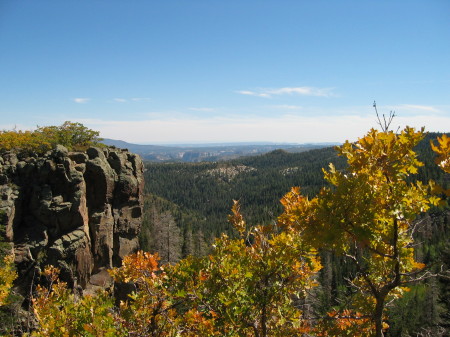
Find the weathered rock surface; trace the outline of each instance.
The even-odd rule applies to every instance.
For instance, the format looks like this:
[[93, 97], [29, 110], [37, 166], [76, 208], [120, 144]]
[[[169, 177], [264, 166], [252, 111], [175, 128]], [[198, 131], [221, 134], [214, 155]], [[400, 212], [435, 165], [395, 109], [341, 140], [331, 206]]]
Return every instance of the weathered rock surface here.
[[106, 286], [110, 280], [104, 270], [121, 264], [122, 258], [138, 249], [138, 235], [141, 223], [143, 200], [143, 164], [139, 156], [120, 149], [106, 148], [91, 148], [84, 152], [69, 152], [62, 145], [43, 156], [32, 156], [22, 157], [13, 153], [7, 153], [0, 156], [0, 211], [2, 223], [6, 228], [7, 240], [13, 243], [16, 263], [19, 275], [19, 288], [26, 292], [32, 282], [38, 283], [41, 269], [49, 263], [60, 268], [62, 279], [68, 282], [70, 286], [80, 286], [84, 289], [94, 286]]

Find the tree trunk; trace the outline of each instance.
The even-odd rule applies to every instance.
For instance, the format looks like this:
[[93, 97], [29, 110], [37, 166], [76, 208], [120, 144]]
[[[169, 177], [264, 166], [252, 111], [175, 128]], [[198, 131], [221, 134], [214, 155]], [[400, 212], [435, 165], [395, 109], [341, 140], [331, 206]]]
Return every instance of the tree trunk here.
[[383, 311], [384, 307], [385, 297], [377, 297], [376, 299], [376, 303], [374, 315], [375, 327], [376, 330], [375, 335], [377, 337], [382, 337], [384, 336], [383, 331], [383, 319], [382, 321]]
[[262, 332], [261, 336], [263, 337], [267, 337], [267, 319], [266, 304], [264, 304], [262, 310], [261, 326], [262, 330], [261, 332]]

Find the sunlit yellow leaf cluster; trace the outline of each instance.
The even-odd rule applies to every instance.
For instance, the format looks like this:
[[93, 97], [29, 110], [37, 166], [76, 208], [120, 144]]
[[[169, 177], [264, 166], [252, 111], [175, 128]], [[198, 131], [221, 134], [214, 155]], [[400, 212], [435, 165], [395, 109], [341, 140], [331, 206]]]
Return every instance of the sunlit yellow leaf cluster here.
[[14, 262], [14, 255], [8, 255], [3, 258], [2, 264], [1, 262], [0, 267], [0, 306], [7, 304], [13, 283], [17, 276], [15, 269]]
[[48, 287], [38, 286], [36, 296], [33, 297], [33, 308], [35, 316], [39, 324], [39, 329], [31, 334], [31, 336], [42, 337], [52, 336], [59, 337], [85, 336], [90, 337], [99, 336], [103, 337], [126, 336], [120, 326], [115, 323], [113, 312], [113, 299], [104, 291], [100, 292], [95, 296], [89, 296], [79, 297], [75, 296], [71, 290], [67, 288], [67, 284], [58, 280], [59, 269], [49, 266], [44, 270], [43, 274], [47, 279], [49, 283]]
[[445, 172], [450, 173], [450, 138], [449, 136], [448, 138], [446, 134], [443, 134], [442, 137], [438, 137], [437, 141], [437, 145], [432, 142], [431, 141], [431, 146], [433, 150], [438, 156], [435, 160], [436, 164], [442, 168]]

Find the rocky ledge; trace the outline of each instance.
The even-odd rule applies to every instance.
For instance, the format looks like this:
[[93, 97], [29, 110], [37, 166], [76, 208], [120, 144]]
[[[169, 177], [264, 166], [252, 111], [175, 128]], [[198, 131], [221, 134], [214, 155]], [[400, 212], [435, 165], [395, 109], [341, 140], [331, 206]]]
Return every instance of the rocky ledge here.
[[18, 288], [26, 292], [30, 285], [40, 283], [41, 271], [44, 266], [50, 264], [61, 269], [61, 278], [73, 287], [80, 287], [86, 291], [97, 286], [104, 286], [110, 281], [105, 270], [121, 264], [122, 258], [138, 249], [138, 235], [141, 223], [143, 200], [143, 164], [140, 157], [125, 150], [110, 148], [90, 148], [85, 152], [71, 152], [59, 145], [56, 149], [42, 156], [32, 155], [26, 156], [9, 152], [0, 156], [0, 207], [1, 221], [6, 232], [6, 238], [13, 246], [18, 274]]

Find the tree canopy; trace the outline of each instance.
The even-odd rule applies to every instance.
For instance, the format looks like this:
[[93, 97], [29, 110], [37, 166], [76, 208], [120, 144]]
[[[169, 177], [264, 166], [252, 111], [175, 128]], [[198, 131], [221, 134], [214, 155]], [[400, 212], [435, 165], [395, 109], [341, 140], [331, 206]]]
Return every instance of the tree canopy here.
[[281, 223], [291, 224], [308, 242], [313, 242], [315, 246], [330, 250], [345, 257], [357, 269], [350, 283], [356, 291], [351, 306], [354, 317], [361, 316], [369, 317], [374, 324], [373, 331], [377, 337], [383, 335], [382, 331], [386, 326], [383, 321], [384, 308], [387, 301], [400, 297], [406, 285], [427, 275], [425, 265], [415, 261], [414, 250], [414, 229], [413, 222], [418, 215], [439, 204], [440, 198], [434, 194], [438, 189], [432, 181], [427, 186], [419, 182], [408, 183], [406, 177], [415, 174], [422, 165], [413, 149], [423, 137], [423, 130], [416, 131], [408, 127], [398, 134], [391, 131], [379, 132], [373, 129], [364, 137], [353, 144], [347, 141], [343, 146], [337, 148], [339, 155], [346, 157], [349, 167], [344, 171], [337, 171], [332, 164], [328, 171], [324, 171], [325, 177], [332, 187], [322, 189], [318, 196], [310, 200], [300, 194], [299, 189], [294, 189], [282, 199], [286, 211], [280, 218]]
[[4, 151], [33, 152], [40, 154], [52, 149], [58, 144], [65, 146], [69, 151], [81, 151], [86, 149], [91, 146], [100, 146], [99, 132], [92, 130], [77, 122], [66, 121], [61, 126], [50, 126], [38, 127], [33, 131], [11, 130], [6, 130], [0, 131], [0, 150]]

